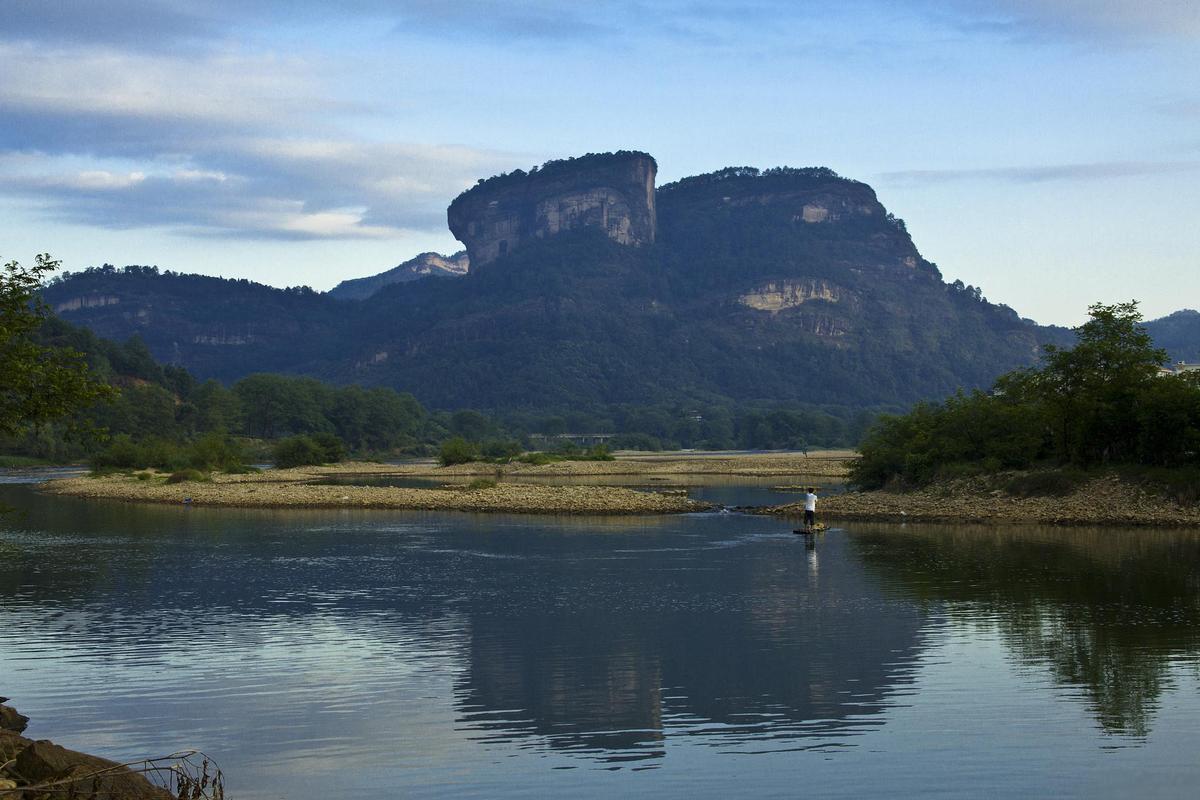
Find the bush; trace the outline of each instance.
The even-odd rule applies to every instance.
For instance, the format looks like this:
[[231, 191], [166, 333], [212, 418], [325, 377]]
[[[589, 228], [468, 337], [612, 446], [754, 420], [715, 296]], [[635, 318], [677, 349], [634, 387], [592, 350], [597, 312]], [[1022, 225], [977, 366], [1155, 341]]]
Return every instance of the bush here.
[[322, 451], [322, 463], [337, 463], [343, 461], [347, 455], [347, 447], [344, 441], [334, 434], [325, 431], [309, 435], [310, 440]]
[[1004, 488], [1008, 494], [1019, 497], [1059, 497], [1068, 495], [1088, 480], [1087, 473], [1077, 470], [1065, 470], [1041, 471], [1017, 476], [1009, 480]]
[[519, 443], [513, 440], [493, 440], [484, 444], [482, 448], [482, 455], [491, 460], [501, 463], [506, 463], [521, 455], [524, 450]]
[[188, 468], [173, 473], [167, 477], [165, 483], [170, 484], [174, 484], [191, 481], [198, 482], [211, 482], [211, 477], [207, 474], [194, 469]]
[[663, 449], [661, 441], [656, 437], [643, 433], [626, 433], [615, 436], [611, 441], [612, 447], [619, 450], [652, 451], [658, 452]]
[[454, 437], [442, 443], [439, 450], [438, 461], [441, 466], [469, 463], [478, 460], [479, 454], [476, 445], [461, 437]]
[[497, 480], [479, 478], [473, 480], [467, 484], [466, 488], [468, 491], [472, 491], [495, 488], [497, 485]]
[[199, 470], [222, 470], [228, 472], [235, 472], [244, 468], [244, 456], [239, 446], [232, 438], [217, 432], [211, 432], [197, 439], [186, 448], [187, 458], [190, 467]]
[[283, 469], [301, 466], [316, 465], [325, 463], [325, 450], [310, 438], [306, 436], [294, 436], [278, 441], [272, 450], [274, 463], [277, 468]]

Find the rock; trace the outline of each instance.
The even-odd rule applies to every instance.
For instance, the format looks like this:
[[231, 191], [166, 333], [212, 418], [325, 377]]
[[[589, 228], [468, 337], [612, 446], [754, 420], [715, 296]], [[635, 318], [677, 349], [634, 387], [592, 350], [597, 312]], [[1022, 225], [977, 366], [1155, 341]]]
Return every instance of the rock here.
[[33, 743], [31, 740], [21, 736], [14, 732], [5, 730], [0, 730], [0, 764], [4, 764], [15, 759], [18, 753]]
[[20, 733], [26, 729], [28, 722], [28, 717], [20, 714], [12, 707], [5, 705], [0, 705], [0, 729]]
[[17, 754], [11, 773], [27, 784], [35, 784], [64, 779], [74, 779], [63, 790], [67, 793], [73, 792], [97, 800], [168, 800], [173, 796], [165, 790], [155, 786], [142, 776], [115, 762], [69, 750], [45, 740], [38, 740], [28, 745]]
[[452, 234], [465, 244], [472, 270], [478, 268], [508, 254], [530, 240], [546, 238], [568, 230], [587, 227], [599, 229], [616, 242], [628, 245], [653, 244], [658, 224], [655, 206], [656, 161], [647, 153], [622, 151], [551, 162], [528, 173], [519, 171], [485, 180], [456, 198], [448, 208], [448, 221]]

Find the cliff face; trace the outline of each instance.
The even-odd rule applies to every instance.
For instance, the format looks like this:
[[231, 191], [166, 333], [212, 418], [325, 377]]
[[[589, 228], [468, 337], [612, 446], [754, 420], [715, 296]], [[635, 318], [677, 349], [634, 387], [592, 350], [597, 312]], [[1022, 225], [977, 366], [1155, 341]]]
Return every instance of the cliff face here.
[[560, 232], [585, 227], [599, 228], [617, 243], [634, 246], [652, 243], [656, 237], [655, 182], [657, 164], [650, 155], [637, 152], [621, 152], [550, 162], [527, 173], [521, 170], [484, 181], [456, 198], [448, 209], [449, 230], [465, 245], [471, 265], [476, 268], [498, 259], [534, 239], [548, 238]]
[[445, 256], [432, 252], [422, 253], [390, 270], [371, 276], [343, 281], [328, 292], [330, 296], [340, 299], [355, 300], [366, 299], [388, 285], [407, 282], [430, 276], [441, 277], [460, 277], [467, 274], [469, 267], [469, 261], [465, 251], [461, 251], [450, 256]]

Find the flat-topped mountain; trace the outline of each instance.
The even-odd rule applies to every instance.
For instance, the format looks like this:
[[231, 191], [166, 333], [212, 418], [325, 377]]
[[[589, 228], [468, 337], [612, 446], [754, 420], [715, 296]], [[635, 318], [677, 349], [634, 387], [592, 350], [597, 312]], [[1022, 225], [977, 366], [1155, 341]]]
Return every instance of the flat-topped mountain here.
[[45, 297], [66, 319], [116, 339], [138, 333], [158, 358], [186, 366], [200, 376], [232, 380], [253, 371], [281, 371], [409, 391], [431, 407], [578, 409], [669, 402], [690, 406], [755, 401], [855, 407], [904, 404], [966, 388], [988, 386], [999, 373], [1036, 361], [1043, 342], [1066, 343], [1070, 333], [1021, 320], [1013, 310], [987, 302], [974, 287], [946, 283], [868, 186], [823, 168], [731, 168], [654, 188], [655, 163], [643, 153], [578, 158], [484, 181], [455, 200], [447, 215], [466, 245], [472, 269], [454, 280], [389, 281], [356, 303], [352, 314], [336, 296], [138, 269], [101, 269], [70, 276], [46, 288]]
[[397, 283], [403, 283], [427, 277], [461, 277], [469, 271], [469, 260], [464, 250], [449, 256], [431, 252], [422, 253], [390, 270], [375, 275], [342, 281], [327, 293], [332, 297], [349, 300], [364, 299], [374, 294], [385, 286]]
[[611, 154], [591, 154], [578, 158], [550, 162], [526, 172], [519, 170], [482, 181], [456, 198], [447, 209], [450, 231], [465, 245], [472, 264], [479, 268], [534, 240], [585, 227], [594, 228], [620, 244], [638, 245], [654, 243], [656, 226], [655, 201], [656, 161], [646, 153], [623, 151]]

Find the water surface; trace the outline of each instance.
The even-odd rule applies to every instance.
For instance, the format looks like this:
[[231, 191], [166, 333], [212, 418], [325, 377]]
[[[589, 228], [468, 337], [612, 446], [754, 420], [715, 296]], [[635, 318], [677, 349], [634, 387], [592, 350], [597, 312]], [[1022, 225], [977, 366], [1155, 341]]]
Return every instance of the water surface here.
[[806, 541], [778, 521], [729, 513], [613, 520], [394, 512], [240, 510], [134, 505], [37, 496], [25, 487], [0, 487], [0, 500], [25, 510], [23, 517], [0, 520], [0, 691], [34, 719], [29, 734], [115, 757], [138, 757], [198, 746], [219, 760], [232, 797], [609, 797], [618, 792], [684, 796], [954, 796], [1189, 796], [1200, 777], [1195, 741], [1200, 705], [1200, 536], [1189, 533], [855, 525]]

